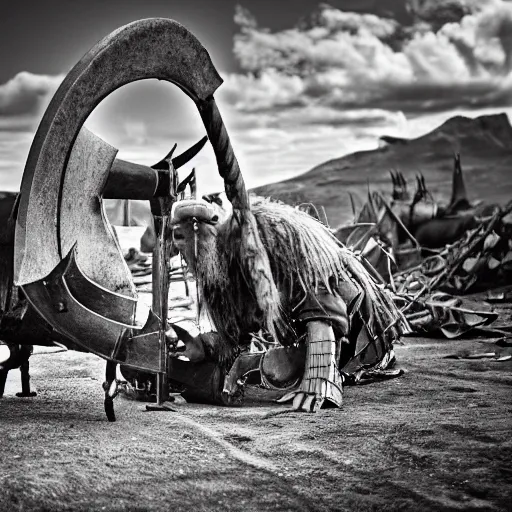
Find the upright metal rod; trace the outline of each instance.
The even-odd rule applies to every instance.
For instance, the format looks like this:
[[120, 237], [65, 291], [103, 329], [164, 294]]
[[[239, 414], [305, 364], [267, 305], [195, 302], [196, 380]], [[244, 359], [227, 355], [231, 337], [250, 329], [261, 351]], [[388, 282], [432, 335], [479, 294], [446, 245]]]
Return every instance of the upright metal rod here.
[[168, 359], [166, 338], [168, 309], [169, 279], [168, 263], [170, 256], [170, 248], [171, 244], [169, 239], [171, 215], [164, 215], [160, 216], [154, 215], [156, 238], [156, 242], [153, 254], [152, 284], [153, 288], [152, 307], [153, 311], [160, 318], [160, 367], [163, 371], [157, 374], [157, 404], [161, 406], [168, 396], [167, 371], [167, 359]]
[[159, 319], [160, 323], [159, 328], [160, 371], [157, 375], [156, 405], [147, 405], [146, 409], [156, 411], [172, 410], [164, 405], [169, 396], [167, 372], [168, 368], [168, 354], [166, 336], [168, 328], [168, 307], [170, 254], [172, 242], [171, 229], [171, 214], [172, 206], [177, 198], [177, 186], [178, 176], [177, 171], [174, 167], [171, 158], [176, 145], [166, 159], [169, 167], [163, 171], [168, 172], [168, 184], [169, 188], [166, 195], [149, 200], [155, 227], [156, 242], [153, 252], [152, 275], [152, 309]]
[[131, 204], [129, 199], [124, 199], [123, 202], [123, 226], [131, 226]]

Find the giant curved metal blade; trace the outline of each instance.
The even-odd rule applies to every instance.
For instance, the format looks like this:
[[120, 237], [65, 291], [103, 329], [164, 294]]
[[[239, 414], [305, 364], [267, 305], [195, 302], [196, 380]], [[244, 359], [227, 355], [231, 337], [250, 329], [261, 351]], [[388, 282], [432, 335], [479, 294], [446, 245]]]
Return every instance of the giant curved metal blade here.
[[[101, 357], [151, 372], [163, 372], [159, 354], [159, 342], [158, 319], [151, 311], [146, 325], [141, 329], [132, 325], [135, 308], [135, 303], [129, 299], [96, 286], [81, 273], [80, 268], [76, 263], [76, 246], [69, 253], [50, 274], [43, 279], [23, 286], [29, 300], [39, 314], [62, 334], [80, 346]], [[109, 304], [105, 312], [108, 318], [100, 310], [104, 304]], [[82, 283], [87, 280], [86, 286], [76, 286]], [[123, 323], [127, 319], [131, 323]]]
[[[114, 235], [105, 217], [102, 202], [102, 193], [115, 157], [115, 150], [82, 128], [84, 122], [101, 100], [120, 86], [137, 80], [155, 78], [172, 82], [192, 98], [198, 108], [215, 151], [221, 175], [225, 178], [227, 188], [243, 207], [245, 187], [227, 133], [212, 95], [222, 82], [205, 49], [191, 33], [173, 20], [155, 18], [135, 22], [120, 28], [98, 43], [69, 73], [54, 96], [40, 124], [30, 151], [23, 177], [15, 237], [14, 275], [16, 284], [21, 286], [32, 305], [56, 330], [85, 348], [105, 358], [142, 369], [164, 373], [166, 361], [161, 357], [163, 320], [150, 316], [144, 330], [136, 331], [126, 320], [125, 302], [136, 296], [134, 286]], [[76, 246], [76, 265], [74, 269], [66, 255]], [[108, 300], [114, 300], [115, 306], [109, 307]], [[188, 159], [191, 153], [185, 152], [184, 159]]]
[[137, 295], [130, 271], [122, 255], [122, 251], [104, 210], [101, 190], [110, 170], [112, 161], [117, 151], [91, 132], [82, 128], [74, 143], [63, 179], [58, 207], [57, 234], [62, 256], [66, 255], [76, 245], [76, 261], [84, 275], [98, 285], [106, 289], [135, 299]]
[[25, 285], [45, 277], [57, 266], [65, 253], [59, 235], [59, 222], [62, 194], [62, 185], [65, 179], [67, 165], [71, 149], [85, 120], [102, 99], [120, 86], [137, 80], [153, 78], [170, 81], [178, 86], [197, 103], [210, 97], [222, 82], [205, 49], [192, 33], [173, 20], [160, 18], [152, 18], [131, 23], [115, 31], [94, 46], [80, 61], [66, 77], [56, 93], [42, 119], [30, 150], [21, 186], [21, 198], [16, 230], [15, 257], [15, 282], [19, 285]]

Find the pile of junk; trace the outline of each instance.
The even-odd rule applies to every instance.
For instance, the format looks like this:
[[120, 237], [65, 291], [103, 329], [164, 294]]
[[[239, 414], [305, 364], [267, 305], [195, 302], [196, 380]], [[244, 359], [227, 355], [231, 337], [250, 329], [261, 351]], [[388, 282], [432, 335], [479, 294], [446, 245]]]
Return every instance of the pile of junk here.
[[512, 278], [512, 201], [503, 206], [496, 204], [472, 203], [468, 200], [459, 155], [455, 155], [451, 199], [447, 205], [436, 201], [427, 188], [423, 175], [416, 176], [416, 187], [412, 195], [402, 172], [391, 172], [393, 188], [391, 197], [387, 198], [381, 192], [369, 190], [366, 202], [358, 212], [354, 212], [354, 222], [334, 230], [336, 237], [346, 245], [361, 254], [363, 260], [376, 279], [389, 288], [411, 327], [411, 334], [440, 336], [451, 339], [470, 334], [499, 336], [505, 344], [512, 336], [512, 309], [496, 312], [496, 306], [512, 302], [512, 289], [503, 286]]

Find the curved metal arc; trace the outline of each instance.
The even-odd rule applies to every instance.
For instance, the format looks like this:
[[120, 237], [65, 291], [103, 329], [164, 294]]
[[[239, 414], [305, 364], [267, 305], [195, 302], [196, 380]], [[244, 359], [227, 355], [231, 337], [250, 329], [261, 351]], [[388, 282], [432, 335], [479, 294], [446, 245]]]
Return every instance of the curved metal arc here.
[[96, 283], [84, 274], [76, 260], [76, 247], [74, 247], [71, 252], [69, 259], [69, 263], [63, 275], [65, 285], [71, 296], [84, 307], [92, 312], [115, 322], [131, 327], [135, 321], [135, 312], [137, 304], [137, 299], [114, 292]]
[[[22, 287], [29, 301], [41, 317], [53, 326], [60, 333], [81, 347], [103, 358], [152, 372], [162, 371], [158, 352], [159, 342], [159, 333], [155, 326], [155, 316], [151, 311], [144, 328], [124, 323], [123, 318], [106, 317], [100, 311], [96, 311], [81, 302], [82, 297], [77, 296], [69, 287], [69, 275], [79, 269], [73, 262], [74, 248], [45, 279], [26, 285]], [[122, 310], [125, 305], [126, 298], [113, 294], [109, 297], [112, 302], [110, 312], [117, 307]]]
[[[108, 36], [91, 49], [66, 77], [53, 98], [40, 124], [29, 154], [21, 187], [22, 194], [16, 232], [15, 279], [18, 284], [25, 284], [44, 277], [57, 265], [61, 257], [56, 227], [63, 178], [71, 149], [81, 127], [89, 115], [102, 99], [121, 86], [140, 79], [156, 78], [174, 83], [197, 102], [210, 97], [222, 82], [205, 49], [189, 31], [173, 20], [155, 18], [134, 22], [119, 29]], [[39, 255], [43, 250], [46, 254], [43, 259]], [[128, 59], [121, 58], [124, 53]]]
[[[129, 338], [126, 327], [89, 309], [73, 297], [80, 294], [77, 288], [72, 294], [62, 274], [70, 266], [63, 256], [58, 226], [63, 202], [62, 192], [72, 148], [87, 117], [102, 99], [120, 86], [141, 79], [156, 78], [174, 83], [193, 99], [198, 107], [217, 158], [220, 173], [225, 181], [226, 191], [235, 208], [249, 209], [248, 195], [225, 127], [213, 97], [215, 91], [222, 82], [206, 51], [193, 35], [175, 21], [163, 19], [150, 19], [135, 22], [116, 31], [96, 45], [75, 67], [66, 78], [52, 100], [38, 129], [28, 157], [22, 184], [20, 208], [16, 230], [15, 255], [15, 280], [23, 288], [31, 303], [54, 328], [88, 350], [102, 357], [136, 367], [158, 372], [164, 371], [159, 351], [159, 339], [163, 333], [153, 332]], [[129, 55], [128, 59], [119, 58], [125, 53]], [[134, 337], [143, 343], [139, 348]], [[119, 252], [120, 262], [125, 262]]]

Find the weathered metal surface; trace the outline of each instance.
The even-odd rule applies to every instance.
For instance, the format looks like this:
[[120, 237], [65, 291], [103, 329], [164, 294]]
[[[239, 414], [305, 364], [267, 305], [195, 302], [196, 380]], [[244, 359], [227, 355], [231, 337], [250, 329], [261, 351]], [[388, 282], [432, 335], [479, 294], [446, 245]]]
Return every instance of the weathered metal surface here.
[[[171, 255], [172, 236], [171, 231], [171, 213], [172, 207], [177, 198], [178, 174], [173, 164], [172, 154], [175, 149], [175, 146], [166, 160], [157, 164], [166, 177], [167, 189], [162, 191], [162, 197], [155, 198], [150, 201], [151, 210], [155, 229], [155, 246], [153, 250], [152, 284], [153, 288], [152, 311], [160, 318], [159, 333], [159, 352], [161, 371], [157, 376], [157, 407], [161, 408], [168, 395], [167, 369], [168, 365], [168, 355], [166, 333], [168, 329], [169, 262]], [[177, 163], [181, 165], [199, 151], [206, 141], [202, 140], [181, 155], [182, 159]]]
[[[165, 174], [160, 171], [168, 168], [168, 164], [167, 159], [170, 159], [169, 153], [165, 158], [151, 167], [146, 166], [125, 161], [121, 159], [115, 159], [113, 163], [103, 191], [102, 196], [107, 199], [126, 199], [149, 200], [156, 196], [160, 196], [165, 195], [168, 185], [165, 179]], [[173, 169], [178, 169], [190, 161], [204, 146], [208, 138], [204, 137], [180, 155], [172, 159]]]
[[112, 359], [125, 365], [143, 370], [147, 369], [151, 372], [160, 372], [165, 371], [165, 367], [160, 358], [160, 320], [151, 310], [145, 325], [142, 329], [132, 331], [133, 337], [124, 340], [117, 348], [113, 355]]
[[125, 199], [148, 200], [154, 196], [158, 185], [159, 179], [158, 172], [150, 167], [125, 161], [120, 159], [115, 159], [109, 174], [102, 196], [106, 199]]
[[76, 244], [76, 261], [84, 274], [98, 285], [112, 291], [131, 297], [136, 297], [137, 295], [127, 264], [121, 256], [121, 249], [105, 214], [100, 194], [106, 180], [117, 150], [84, 128], [80, 132], [73, 146], [62, 186], [62, 194], [58, 220], [58, 232], [62, 254], [67, 255]]
[[128, 296], [113, 292], [97, 284], [84, 274], [74, 255], [74, 251], [72, 251], [69, 265], [66, 271], [66, 282], [71, 293], [75, 298], [79, 302], [86, 308], [111, 320], [128, 325], [134, 325], [137, 300]]
[[24, 287], [31, 303], [40, 315], [52, 325], [58, 326], [61, 333], [82, 345], [87, 339], [87, 349], [92, 352], [102, 357], [111, 357], [116, 346], [127, 332], [128, 326], [112, 322], [108, 319], [89, 310], [80, 304], [71, 294], [66, 284], [64, 276], [68, 261], [64, 259], [46, 279], [29, 284]]
[[178, 23], [170, 19], [152, 18], [131, 23], [115, 31], [101, 41], [88, 52], [66, 77], [53, 98], [41, 122], [33, 142], [26, 165], [21, 188], [22, 193], [16, 231], [15, 258], [15, 282], [22, 285], [42, 279], [54, 269], [64, 254], [58, 235], [59, 211], [63, 183], [70, 151], [85, 120], [102, 99], [120, 86], [140, 79], [157, 78], [175, 83], [197, 103], [211, 96], [222, 81], [214, 67], [207, 52], [194, 35]]
[[[112, 320], [87, 308], [74, 297], [68, 286], [68, 273], [74, 249], [56, 267], [45, 279], [28, 284], [23, 287], [32, 305], [41, 316], [53, 326], [57, 326], [60, 333], [88, 351], [107, 359], [152, 372], [161, 371], [158, 349], [159, 343], [159, 333], [154, 331], [153, 326], [137, 329], [132, 325], [126, 325]], [[136, 341], [139, 333], [148, 333], [141, 342]]]
[[17, 194], [8, 192], [6, 193], [0, 193], [0, 324], [2, 316], [9, 308], [13, 285], [13, 254], [14, 250], [15, 218], [14, 212], [18, 199]]

